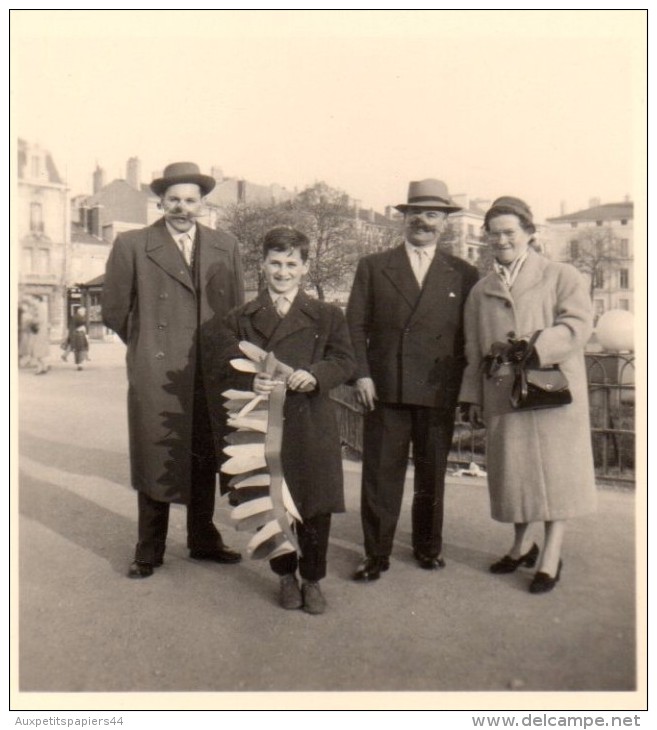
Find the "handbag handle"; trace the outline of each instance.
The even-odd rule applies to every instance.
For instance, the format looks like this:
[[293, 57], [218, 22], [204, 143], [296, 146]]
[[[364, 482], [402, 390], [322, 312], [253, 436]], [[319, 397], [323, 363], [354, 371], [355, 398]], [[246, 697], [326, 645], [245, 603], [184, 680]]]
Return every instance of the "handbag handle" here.
[[536, 341], [542, 330], [536, 330], [531, 336], [528, 342], [528, 345], [524, 354], [521, 360], [517, 363], [517, 367], [524, 370], [524, 368]]

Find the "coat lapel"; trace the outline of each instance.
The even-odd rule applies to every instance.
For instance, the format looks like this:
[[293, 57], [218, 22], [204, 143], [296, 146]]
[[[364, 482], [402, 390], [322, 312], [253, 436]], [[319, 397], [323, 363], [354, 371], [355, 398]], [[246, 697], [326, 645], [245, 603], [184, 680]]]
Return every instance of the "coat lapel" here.
[[281, 322], [281, 320], [274, 307], [270, 296], [267, 290], [263, 290], [256, 298], [245, 305], [244, 314], [249, 319], [254, 330], [262, 339], [262, 346], [269, 349], [269, 342], [274, 332]]
[[412, 319], [422, 316], [428, 310], [434, 312], [440, 307], [444, 306], [450, 298], [460, 297], [462, 281], [461, 275], [440, 252], [436, 251], [426, 276]]
[[148, 236], [146, 244], [146, 252], [149, 258], [177, 281], [194, 293], [195, 289], [190, 270], [185, 264], [175, 242], [169, 233], [162, 217], [148, 229]]
[[530, 248], [527, 258], [522, 266], [514, 283], [511, 289], [511, 295], [515, 300], [529, 290], [533, 290], [542, 278], [546, 260], [540, 256]]
[[393, 285], [407, 302], [411, 308], [415, 307], [420, 293], [420, 288], [411, 267], [406, 250], [404, 245], [402, 244], [391, 251], [390, 255], [383, 271]]
[[272, 304], [272, 309], [275, 315], [278, 319], [278, 325], [273, 332], [270, 338], [268, 345], [269, 349], [273, 349], [277, 343], [289, 336], [302, 329], [306, 329], [318, 319], [318, 314], [315, 300], [302, 292], [300, 290], [285, 317], [282, 319], [276, 314]]

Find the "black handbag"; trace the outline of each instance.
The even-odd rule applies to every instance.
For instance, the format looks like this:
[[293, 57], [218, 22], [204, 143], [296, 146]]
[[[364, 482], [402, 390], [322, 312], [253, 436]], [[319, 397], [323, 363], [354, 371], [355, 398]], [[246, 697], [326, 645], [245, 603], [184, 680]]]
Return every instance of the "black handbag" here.
[[510, 398], [512, 407], [516, 410], [533, 410], [557, 407], [571, 403], [572, 397], [567, 378], [556, 364], [552, 366], [543, 368], [529, 366], [527, 362], [536, 340], [541, 330], [534, 333], [530, 339], [523, 359], [514, 365], [515, 375]]

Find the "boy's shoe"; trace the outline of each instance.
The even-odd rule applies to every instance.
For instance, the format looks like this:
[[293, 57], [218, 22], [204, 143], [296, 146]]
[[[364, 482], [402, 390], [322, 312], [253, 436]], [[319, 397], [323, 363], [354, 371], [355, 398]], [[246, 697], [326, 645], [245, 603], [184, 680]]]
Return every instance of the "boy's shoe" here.
[[293, 574], [288, 574], [280, 577], [280, 581], [279, 602], [282, 608], [291, 610], [301, 608], [303, 604], [302, 594], [295, 575]]
[[303, 610], [311, 614], [323, 614], [326, 608], [326, 601], [320, 589], [318, 582], [304, 582], [302, 588], [303, 606]]

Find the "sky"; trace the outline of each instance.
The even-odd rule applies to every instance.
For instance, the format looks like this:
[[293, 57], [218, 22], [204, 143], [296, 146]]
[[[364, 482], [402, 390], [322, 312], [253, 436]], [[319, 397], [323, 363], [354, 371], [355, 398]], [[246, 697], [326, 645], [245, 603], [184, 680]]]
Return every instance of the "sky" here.
[[125, 176], [125, 162], [134, 155], [140, 159], [144, 183], [171, 161], [194, 160], [207, 172], [215, 165], [227, 175], [262, 184], [278, 183], [293, 191], [322, 180], [378, 211], [405, 201], [409, 181], [431, 177], [445, 180], [451, 193], [489, 200], [508, 193], [528, 201], [538, 220], [587, 207], [593, 197], [609, 203], [640, 195], [643, 186], [646, 102], [644, 14], [638, 11], [157, 11], [13, 11], [11, 14], [11, 93], [13, 135], [48, 148], [73, 194], [91, 192], [93, 168], [100, 164], [108, 180]]

